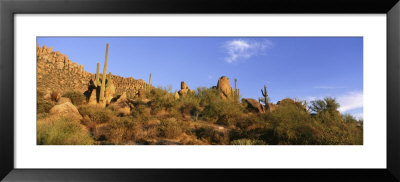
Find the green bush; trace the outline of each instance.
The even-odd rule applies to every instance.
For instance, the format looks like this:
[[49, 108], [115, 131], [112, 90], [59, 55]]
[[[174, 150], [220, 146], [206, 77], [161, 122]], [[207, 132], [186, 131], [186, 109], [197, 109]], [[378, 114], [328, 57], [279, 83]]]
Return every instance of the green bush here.
[[134, 108], [132, 110], [131, 114], [133, 117], [138, 119], [142, 121], [147, 121], [150, 117], [150, 116], [148, 112], [149, 111], [146, 111], [148, 108], [146, 104], [140, 101], [138, 101], [134, 103]]
[[44, 113], [48, 113], [51, 108], [55, 105], [54, 102], [50, 101], [48, 101], [40, 97], [38, 97], [37, 100], [37, 114]]
[[348, 115], [341, 116], [337, 111], [322, 111], [318, 113], [313, 117], [313, 123], [314, 127], [318, 129], [321, 133], [321, 137], [319, 139], [319, 144], [334, 145], [351, 145], [349, 144], [362, 145], [363, 143], [363, 130], [361, 125], [360, 127], [358, 123], [352, 116]]
[[319, 100], [311, 101], [311, 106], [309, 107], [311, 111], [318, 113], [324, 111], [336, 111], [339, 107], [340, 106], [339, 103], [337, 103], [335, 98], [327, 97], [322, 100]]
[[94, 142], [92, 138], [88, 132], [82, 128], [82, 127], [79, 123], [68, 118], [58, 118], [51, 120], [39, 120], [37, 123], [37, 144], [40, 145], [90, 145]]
[[230, 98], [224, 99], [220, 97], [218, 90], [214, 89], [208, 89], [200, 88], [198, 91], [198, 97], [201, 98], [200, 105], [204, 107], [204, 109], [201, 113], [201, 117], [208, 121], [216, 122], [222, 125], [229, 125], [233, 124], [240, 119], [243, 112], [243, 108], [241, 104], [237, 100]]
[[79, 111], [82, 116], [83, 116], [87, 115], [91, 120], [92, 121], [96, 123], [104, 123], [109, 122], [115, 118], [116, 116], [114, 112], [106, 108], [94, 107], [89, 106], [85, 106], [83, 107], [79, 107]]
[[203, 127], [195, 128], [195, 132], [197, 139], [199, 139], [208, 143], [213, 144], [218, 144], [220, 145], [229, 143], [229, 138], [225, 133], [216, 131], [213, 127], [205, 126], [207, 127]]
[[235, 140], [231, 142], [231, 145], [265, 145], [265, 142], [261, 140], [257, 140], [243, 139], [238, 139], [240, 140]]
[[343, 119], [345, 123], [350, 123], [348, 124], [353, 123], [359, 122], [352, 116], [353, 115], [348, 114], [344, 114], [343, 116], [342, 114], [342, 119]]
[[169, 118], [165, 120], [161, 120], [160, 127], [159, 125], [160, 135], [163, 137], [169, 138], [173, 138], [177, 137], [183, 133], [182, 123], [178, 122], [175, 118]]
[[122, 117], [114, 121], [110, 122], [110, 130], [109, 132], [104, 134], [105, 138], [110, 142], [114, 144], [125, 144], [130, 142], [134, 142], [135, 143], [139, 141], [143, 140], [144, 136], [141, 127], [141, 122], [136, 119], [132, 117]]
[[158, 112], [163, 108], [167, 109], [168, 110], [172, 107], [174, 106], [175, 101], [174, 97], [172, 93], [170, 93], [170, 89], [160, 87], [158, 88], [152, 88], [147, 94], [147, 98], [151, 99], [150, 105], [152, 113], [152, 114], [156, 114]]
[[195, 117], [196, 120], [198, 118], [201, 111], [200, 110], [200, 98], [194, 93], [189, 92], [184, 96], [179, 98], [179, 99], [175, 101], [174, 105], [173, 110], [172, 112], [176, 111], [180, 113], [182, 115], [190, 115]]
[[318, 133], [312, 125], [311, 121], [311, 117], [303, 105], [301, 103], [291, 100], [293, 101], [281, 102], [279, 105], [267, 118], [267, 119], [271, 120], [273, 130], [276, 144], [303, 144], [301, 145], [316, 144], [316, 137], [318, 137]]
[[73, 104], [78, 106], [79, 105], [85, 104], [86, 102], [86, 98], [84, 94], [79, 92], [73, 91], [69, 91], [67, 92], [61, 96], [64, 97], [65, 97], [70, 99], [72, 103]]

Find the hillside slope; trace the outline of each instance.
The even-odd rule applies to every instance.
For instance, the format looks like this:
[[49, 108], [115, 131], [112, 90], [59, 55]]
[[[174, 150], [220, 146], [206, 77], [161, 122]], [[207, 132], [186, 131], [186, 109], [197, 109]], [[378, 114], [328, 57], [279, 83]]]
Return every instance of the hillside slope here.
[[[37, 44], [37, 90], [47, 93], [54, 91], [60, 93], [64, 93], [71, 90], [78, 91], [82, 93], [87, 90], [87, 87], [90, 80], [95, 78], [95, 74], [89, 72], [84, 70], [84, 66], [72, 61], [65, 55], [46, 46], [41, 47]], [[136, 94], [139, 89], [146, 87], [147, 83], [140, 79], [140, 80], [133, 79], [132, 77], [127, 78], [115, 75], [111, 76], [116, 89], [116, 94], [121, 94], [125, 91], [129, 94]]]

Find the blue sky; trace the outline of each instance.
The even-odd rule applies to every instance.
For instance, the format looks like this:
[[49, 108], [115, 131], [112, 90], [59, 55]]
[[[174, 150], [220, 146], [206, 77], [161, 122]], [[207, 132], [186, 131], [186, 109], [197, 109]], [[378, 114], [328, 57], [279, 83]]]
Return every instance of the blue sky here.
[[286, 97], [307, 100], [321, 99], [327, 96], [335, 97], [341, 105], [340, 111], [344, 113], [350, 113], [358, 117], [362, 117], [363, 89], [363, 37], [209, 37], [40, 37], [36, 39], [40, 46], [46, 45], [65, 54], [73, 61], [84, 65], [86, 71], [95, 73], [97, 61], [103, 66], [104, 62], [106, 42], [110, 44], [108, 70], [117, 75], [148, 81], [149, 73], [152, 73], [152, 84], [156, 86], [172, 86], [172, 90], [180, 90], [180, 81], [185, 81], [191, 89], [203, 86], [210, 87], [216, 85], [218, 78], [224, 75], [230, 78], [232, 87], [234, 83], [234, 78], [238, 79], [238, 87], [242, 96], [246, 98], [257, 98], [261, 96], [261, 88], [266, 85], [272, 102], [276, 102]]

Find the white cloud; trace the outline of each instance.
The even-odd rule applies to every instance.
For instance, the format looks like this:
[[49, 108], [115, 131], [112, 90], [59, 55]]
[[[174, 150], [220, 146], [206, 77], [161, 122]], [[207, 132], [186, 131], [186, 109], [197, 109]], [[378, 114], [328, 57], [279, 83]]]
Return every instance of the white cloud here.
[[258, 41], [254, 41], [242, 39], [235, 39], [237, 40], [233, 40], [225, 42], [223, 46], [224, 49], [228, 55], [225, 57], [225, 61], [229, 63], [234, 63], [239, 61], [240, 60], [245, 60], [251, 58], [251, 57], [261, 53], [264, 53], [266, 49], [272, 48], [273, 46], [272, 42], [268, 40]]
[[362, 108], [363, 106], [363, 92], [361, 91], [357, 91], [353, 92], [350, 92], [337, 98], [337, 102], [340, 104], [340, 108], [338, 109], [340, 112], [344, 112], [355, 109]]

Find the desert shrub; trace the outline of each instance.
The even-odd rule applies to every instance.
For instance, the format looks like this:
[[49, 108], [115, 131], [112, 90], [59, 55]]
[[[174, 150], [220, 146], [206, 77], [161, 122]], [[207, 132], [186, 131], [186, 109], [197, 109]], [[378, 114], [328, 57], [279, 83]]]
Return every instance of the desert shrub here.
[[331, 125], [336, 125], [343, 122], [343, 119], [340, 114], [339, 111], [332, 111], [324, 110], [326, 111], [321, 111], [315, 115], [314, 119], [319, 122], [323, 123], [328, 126]]
[[37, 120], [43, 119], [48, 117], [50, 114], [48, 113], [38, 113], [37, 116]]
[[52, 91], [50, 95], [51, 100], [55, 102], [58, 100], [59, 93], [56, 91]]
[[97, 107], [85, 106], [83, 107], [79, 107], [79, 111], [82, 116], [83, 116], [87, 115], [91, 120], [92, 121], [96, 123], [104, 123], [109, 122], [114, 119], [115, 119], [116, 116], [115, 115], [112, 111], [106, 108]]
[[53, 106], [55, 105], [54, 102], [46, 100], [41, 97], [38, 97], [37, 100], [37, 114], [42, 113], [48, 113]]
[[273, 128], [265, 125], [261, 125], [253, 128], [249, 128], [244, 130], [240, 129], [231, 129], [229, 132], [229, 139], [231, 142], [237, 140], [245, 139], [254, 140], [261, 140], [266, 144], [277, 144], [276, 138], [275, 140], [274, 137], [274, 133]]
[[86, 103], [86, 98], [84, 94], [79, 92], [73, 91], [69, 91], [62, 95], [62, 96], [70, 99], [72, 103], [72, 104], [77, 105], [81, 105], [85, 103]]
[[79, 123], [68, 118], [52, 118], [54, 119], [40, 120], [37, 123], [37, 144], [40, 145], [88, 145], [93, 144], [93, 140], [88, 131], [84, 130]]
[[257, 140], [245, 139], [238, 139], [240, 140], [235, 140], [230, 143], [232, 145], [265, 145], [265, 142], [261, 140]]
[[316, 137], [318, 137], [319, 132], [312, 126], [311, 117], [308, 112], [302, 104], [292, 100], [293, 101], [281, 102], [279, 105], [267, 118], [267, 119], [271, 120], [272, 127], [274, 132], [274, 136], [276, 144], [304, 144], [302, 145], [311, 144], [315, 144], [317, 141]]
[[122, 117], [117, 120], [114, 120], [109, 124], [110, 128], [109, 132], [104, 134], [105, 138], [110, 142], [114, 144], [124, 144], [131, 143], [135, 144], [136, 142], [140, 141], [144, 138], [141, 127], [141, 122], [136, 119], [132, 117]]
[[182, 127], [180, 122], [179, 122], [174, 118], [167, 118], [169, 119], [161, 120], [159, 128], [160, 134], [160, 136], [168, 138], [173, 138], [177, 137], [183, 133], [184, 131]]
[[37, 98], [43, 98], [45, 95], [46, 94], [42, 91], [38, 89], [37, 90]]
[[146, 121], [148, 120], [150, 116], [148, 112], [147, 111], [148, 108], [147, 105], [139, 100], [140, 101], [138, 101], [134, 103], [134, 107], [131, 112], [131, 114], [133, 117], [138, 119], [142, 121]]
[[312, 127], [318, 131], [318, 137], [316, 137], [316, 144], [339, 145], [357, 144], [359, 145], [363, 143], [363, 134], [362, 128], [355, 118], [350, 115], [346, 114], [342, 116], [338, 110], [339, 106], [335, 99], [328, 97], [321, 100], [312, 101], [310, 108], [315, 113], [312, 118]]
[[329, 111], [325, 110], [318, 113], [313, 117], [314, 121], [313, 123], [315, 128], [317, 128], [321, 132], [321, 136], [319, 139], [319, 144], [336, 145], [347, 145], [351, 144], [362, 145], [363, 143], [363, 129], [355, 119], [355, 118], [349, 115], [340, 116], [340, 114], [336, 111]]
[[174, 106], [172, 109], [175, 111], [179, 112], [181, 114], [195, 116], [196, 120], [200, 113], [200, 98], [194, 93], [188, 92], [185, 96], [181, 97], [177, 100], [175, 101]]
[[226, 99], [222, 99], [219, 94], [219, 92], [215, 89], [209, 89], [199, 88], [198, 91], [198, 97], [201, 98], [200, 105], [204, 107], [204, 109], [201, 113], [201, 117], [206, 120], [216, 122], [219, 124], [228, 126], [232, 124], [238, 120], [243, 112], [243, 108], [241, 104], [237, 100], [228, 98]]
[[348, 114], [344, 114], [343, 116], [342, 114], [342, 120], [343, 118], [344, 122], [350, 124], [350, 123], [354, 123], [358, 122], [352, 115]]
[[263, 115], [259, 114], [255, 114], [251, 113], [249, 115], [243, 116], [237, 121], [235, 125], [241, 130], [247, 130], [252, 128], [267, 124], [264, 122]]
[[203, 127], [195, 128], [194, 134], [195, 133], [197, 138], [210, 144], [228, 144], [229, 142], [229, 136], [224, 133], [225, 132], [220, 132], [216, 131], [213, 127], [205, 126], [207, 127]]
[[170, 93], [170, 89], [166, 88], [158, 87], [160, 88], [154, 88], [149, 91], [147, 95], [148, 98], [152, 100], [150, 103], [150, 106], [152, 110], [152, 114], [156, 114], [158, 112], [163, 108], [169, 109], [172, 107], [173, 107], [175, 99], [174, 98], [173, 94]]

